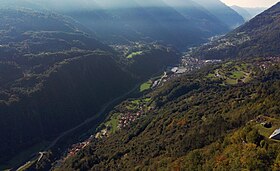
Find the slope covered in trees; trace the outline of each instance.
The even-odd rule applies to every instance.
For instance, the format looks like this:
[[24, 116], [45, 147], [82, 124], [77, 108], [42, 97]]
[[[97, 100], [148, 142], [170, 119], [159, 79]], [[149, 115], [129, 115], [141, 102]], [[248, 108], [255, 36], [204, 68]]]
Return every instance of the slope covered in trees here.
[[[124, 113], [142, 111], [141, 117], [127, 126], [111, 131], [107, 137], [93, 139], [90, 145], [73, 156], [68, 157], [64, 163], [56, 170], [223, 170], [227, 169], [238, 170], [246, 169], [251, 170], [259, 169], [268, 170], [278, 170], [280, 153], [279, 142], [267, 139], [269, 135], [280, 125], [279, 106], [279, 82], [280, 74], [279, 69], [280, 65], [279, 60], [269, 59], [249, 59], [251, 60], [227, 62], [203, 69], [180, 77], [168, 82], [140, 99], [131, 99], [116, 107], [111, 113], [111, 117], [121, 119]], [[238, 70], [250, 71], [250, 80], [245, 83], [232, 84], [211, 75], [218, 70], [230, 73]], [[260, 124], [264, 122], [271, 123], [273, 127], [267, 128]], [[266, 63], [266, 69], [261, 68]], [[111, 121], [104, 124], [110, 124]]]
[[[111, 111], [108, 119], [98, 128], [95, 138], [91, 139], [90, 144], [73, 156], [68, 156], [62, 160], [62, 165], [56, 166], [55, 170], [188, 170], [254, 170], [258, 169], [265, 170], [277, 170], [279, 166], [279, 157], [280, 153], [279, 142], [271, 140], [267, 137], [276, 129], [280, 127], [279, 104], [279, 81], [280, 75], [279, 71], [280, 63], [280, 58], [248, 58], [241, 60], [229, 61], [202, 69], [168, 81], [164, 85], [157, 88], [139, 99], [130, 99], [124, 102]], [[270, 45], [272, 51], [278, 51], [277, 47], [272, 46], [268, 40], [266, 47]], [[264, 18], [265, 21], [271, 15], [278, 15], [273, 12]], [[42, 163], [38, 162], [34, 167], [41, 168]], [[252, 56], [251, 51], [247, 50], [245, 55]], [[240, 35], [241, 39], [247, 39], [246, 35]], [[266, 24], [258, 27], [267, 28]], [[275, 7], [269, 10], [273, 11]], [[220, 55], [215, 53], [212, 55]]]
[[[128, 62], [124, 61], [122, 56], [111, 48], [101, 43], [90, 35], [83, 32], [84, 28], [72, 20], [60, 15], [48, 12], [36, 12], [31, 10], [21, 9], [1, 9], [0, 28], [0, 137], [0, 160], [1, 166], [11, 164], [6, 162], [21, 152], [42, 143], [46, 145], [55, 138], [62, 132], [77, 125], [90, 117], [99, 115], [97, 113], [104, 104], [125, 93], [136, 85], [140, 81], [161, 70], [166, 64], [177, 62], [177, 55], [173, 50], [169, 50], [163, 46], [159, 46], [146, 45], [150, 47], [145, 53], [144, 57], [149, 56], [148, 60], [152, 63], [162, 58], [162, 62], [143, 73], [134, 72], [128, 65], [128, 63], [137, 67], [141, 67], [137, 65], [138, 58]], [[139, 63], [144, 67], [148, 63]], [[17, 158], [15, 162], [20, 162], [21, 158]], [[44, 150], [44, 145], [41, 145], [41, 150]]]
[[280, 3], [278, 3], [272, 7], [254, 18], [242, 26], [233, 31], [229, 33], [225, 36], [204, 46], [197, 48], [192, 55], [196, 57], [211, 59], [239, 58], [254, 57], [259, 57], [276, 56], [280, 55], [279, 31], [280, 25]]

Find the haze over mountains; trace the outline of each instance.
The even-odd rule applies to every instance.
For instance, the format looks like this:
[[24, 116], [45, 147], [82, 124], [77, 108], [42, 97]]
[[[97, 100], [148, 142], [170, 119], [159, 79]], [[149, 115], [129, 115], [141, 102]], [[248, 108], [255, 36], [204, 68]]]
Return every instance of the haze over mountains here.
[[[119, 43], [119, 42], [126, 43], [130, 41], [140, 40], [145, 41], [160, 41], [166, 44], [171, 44], [180, 49], [184, 49], [198, 44], [202, 42], [206, 42], [209, 37], [224, 33], [238, 26], [244, 22], [241, 16], [218, 0], [214, 0], [210, 2], [206, 1], [193, 1], [189, 0], [185, 1], [181, 0], [174, 1], [166, 0], [149, 1], [131, 0], [109, 0], [101, 1], [97, 0], [93, 1], [87, 0], [82, 1], [73, 0], [65, 2], [63, 1], [50, 1], [40, 0], [35, 3], [31, 1], [23, 6], [27, 7], [48, 9], [63, 13], [72, 17], [90, 29], [97, 35], [99, 39], [110, 44]], [[14, 6], [18, 3], [22, 4], [24, 2], [18, 1], [10, 1]]]
[[[273, 140], [268, 137], [280, 127], [279, 102], [280, 69], [279, 34], [280, 2], [249, 22], [209, 45], [202, 46], [195, 52], [203, 59], [228, 59], [221, 63], [202, 68], [178, 77], [171, 77], [169, 81], [161, 85], [139, 98], [126, 100], [111, 111], [109, 116], [97, 131], [99, 131], [86, 147], [81, 149], [77, 148], [78, 152], [73, 155], [72, 151], [62, 160], [63, 164], [58, 166], [55, 170], [112, 170], [185, 170], [189, 171], [198, 170], [280, 170], [280, 156], [279, 139]], [[142, 114], [137, 120], [129, 121], [130, 117], [138, 113]], [[96, 136], [105, 132], [104, 136]], [[44, 162], [37, 164], [39, 168]], [[189, 55], [185, 60], [190, 61]], [[115, 126], [116, 121], [119, 125]]]
[[237, 6], [231, 6], [232, 10], [233, 9], [241, 15], [245, 20], [245, 21], [249, 21], [250, 19], [254, 17], [255, 16], [251, 16], [253, 15], [251, 14], [244, 8]]
[[224, 36], [219, 39], [199, 48], [195, 51], [193, 55], [197, 57], [210, 59], [211, 58], [235, 58], [258, 57], [265, 57], [278, 55], [280, 51], [278, 47], [280, 47], [279, 36], [279, 24], [280, 18], [279, 11], [280, 3], [278, 3], [272, 7], [268, 10], [262, 13], [240, 27]]
[[242, 16], [245, 20], [245, 21], [249, 21], [251, 19], [265, 10], [267, 8], [250, 8], [235, 6], [231, 6], [232, 10], [233, 9]]
[[[280, 163], [277, 142], [268, 140], [267, 134], [280, 125], [279, 112], [279, 66], [280, 61], [279, 26], [280, 3], [239, 27], [245, 21], [239, 13], [217, 0], [37, 0], [0, 0], [0, 162], [0, 170], [20, 167], [29, 170], [149, 170], [186, 168], [186, 170], [207, 170], [214, 167], [224, 170], [231, 168], [254, 170], [259, 167], [264, 170], [277, 168]], [[259, 129], [260, 124], [245, 126], [250, 121], [263, 114], [274, 125], [268, 130]], [[253, 148], [258, 149], [245, 159], [235, 150], [242, 147], [245, 154]], [[255, 163], [251, 161], [253, 155], [262, 155]], [[227, 34], [216, 40], [211, 37]], [[228, 149], [235, 155], [230, 157], [227, 153]], [[204, 44], [198, 48], [189, 48]], [[210, 38], [215, 41], [207, 43]], [[192, 52], [185, 52], [186, 48]]]

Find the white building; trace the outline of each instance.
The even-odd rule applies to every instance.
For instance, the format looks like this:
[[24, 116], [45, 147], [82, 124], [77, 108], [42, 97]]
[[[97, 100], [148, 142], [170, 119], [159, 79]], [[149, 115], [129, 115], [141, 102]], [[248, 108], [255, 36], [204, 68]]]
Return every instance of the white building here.
[[276, 140], [280, 140], [280, 128], [278, 129], [276, 129], [269, 138], [272, 139]]

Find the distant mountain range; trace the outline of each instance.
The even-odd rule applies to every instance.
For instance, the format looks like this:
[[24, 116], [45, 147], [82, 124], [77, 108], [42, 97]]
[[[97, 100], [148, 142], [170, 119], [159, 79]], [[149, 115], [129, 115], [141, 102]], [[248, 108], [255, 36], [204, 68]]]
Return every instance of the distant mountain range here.
[[[171, 44], [184, 51], [187, 48], [207, 41], [209, 37], [225, 33], [234, 28], [244, 23], [243, 18], [233, 10], [218, 0], [207, 1], [177, 0], [174, 2], [170, 0], [156, 0], [150, 1], [144, 0], [120, 0], [92, 1], [84, 0], [83, 2], [72, 0], [66, 3], [62, 2], [41, 0], [36, 2], [25, 0], [29, 3], [24, 3], [21, 1], [12, 0], [9, 3], [5, 2], [6, 6], [10, 3], [10, 6], [25, 7], [35, 9], [43, 9], [54, 10], [72, 17], [88, 28], [97, 35], [100, 40], [109, 44], [122, 43], [126, 43], [138, 40], [151, 42], [154, 41], [159, 41], [167, 44]], [[181, 6], [174, 6], [175, 2]]]
[[244, 19], [235, 11], [225, 4], [218, 0], [194, 0], [202, 6], [215, 16], [221, 21], [226, 24], [232, 29], [233, 29], [239, 26], [244, 23]]
[[[138, 84], [152, 77], [168, 66], [178, 63], [179, 51], [207, 42], [210, 37], [224, 34], [243, 23], [244, 19], [234, 10], [217, 0], [206, 1], [176, 0], [105, 0], [101, 1], [79, 0], [60, 1], [54, 0], [39, 0], [35, 2], [31, 0], [0, 0], [0, 136], [0, 169], [17, 165], [34, 155], [32, 151], [45, 150], [52, 141], [66, 131], [84, 122], [90, 124], [89, 128], [95, 129], [104, 118], [103, 112], [99, 113], [102, 108], [133, 90], [138, 89]], [[144, 159], [149, 149], [145, 149], [146, 145], [152, 149], [154, 158], [160, 155], [163, 149], [172, 153], [183, 151], [189, 148], [202, 146], [190, 140], [186, 145], [178, 141], [182, 138], [184, 132], [172, 135], [178, 125], [184, 125], [185, 121], [179, 117], [173, 121], [169, 114], [179, 114], [186, 110], [184, 102], [189, 102], [191, 98], [202, 97], [190, 106], [196, 111], [197, 107], [208, 101], [209, 88], [214, 93], [218, 89], [221, 95], [224, 93], [231, 96], [235, 89], [217, 88], [221, 83], [215, 80], [209, 84], [203, 81], [209, 77], [200, 76], [205, 72], [195, 73], [192, 78], [179, 80], [166, 86], [140, 101], [151, 102], [156, 108], [149, 117], [153, 118], [154, 114], [163, 112], [166, 116], [157, 118], [163, 124], [157, 125], [148, 119], [143, 121], [144, 125], [138, 125], [136, 132], [129, 130], [107, 144], [114, 145], [122, 138], [127, 142], [134, 138], [141, 140], [138, 136], [145, 127], [149, 125], [149, 138], [156, 139], [153, 135], [159, 135], [161, 139], [171, 136], [168, 140], [168, 147], [145, 144], [135, 151], [133, 145], [128, 148], [120, 141], [121, 150], [112, 148], [114, 154], [107, 160], [112, 162], [109, 167], [114, 166], [114, 159], [118, 160], [132, 149], [132, 153], [135, 157], [131, 162], [137, 162], [141, 160], [141, 167], [148, 164]], [[258, 56], [279, 56], [279, 5], [277, 5], [220, 39], [198, 49], [193, 55], [205, 59], [228, 58]], [[95, 162], [107, 161], [106, 153], [101, 150], [102, 158], [98, 159], [93, 156]], [[211, 128], [216, 121], [224, 121], [215, 115], [211, 126], [203, 125], [203, 129]], [[203, 117], [199, 111], [189, 118], [193, 121]], [[180, 97], [189, 93], [194, 96], [181, 101]], [[219, 97], [215, 97], [215, 101], [222, 106], [226, 105]], [[160, 133], [164, 128], [173, 128], [166, 134]], [[209, 144], [215, 138], [220, 136], [214, 136], [206, 139]], [[68, 164], [61, 167], [71, 168], [72, 160]], [[171, 145], [174, 141], [178, 142], [181, 147]], [[201, 125], [196, 121], [193, 131]], [[207, 113], [214, 106], [207, 106]], [[88, 118], [94, 118], [92, 122], [86, 122]], [[69, 141], [78, 137], [69, 137]], [[206, 71], [214, 73], [215, 69]], [[203, 78], [202, 82], [195, 78]], [[60, 153], [65, 149], [57, 149]], [[253, 93], [250, 88], [247, 93]], [[155, 126], [157, 133], [153, 134]], [[193, 134], [188, 137], [196, 138]], [[136, 163], [129, 163], [130, 167]], [[66, 146], [72, 143], [67, 141]], [[137, 91], [137, 95], [143, 93]], [[127, 158], [122, 162], [126, 163]]]
[[253, 15], [251, 14], [244, 8], [237, 6], [231, 6], [232, 10], [233, 9], [243, 17], [245, 21], [249, 21], [250, 19], [254, 17], [255, 16], [251, 16]]
[[[58, 161], [58, 165], [52, 167], [55, 171], [72, 170], [177, 170], [195, 171], [202, 170], [208, 171], [217, 170], [280, 170], [280, 150], [279, 141], [270, 139], [269, 136], [280, 127], [280, 61], [279, 30], [280, 2], [274, 6], [220, 39], [195, 50], [194, 57], [200, 57], [204, 59], [227, 59], [218, 63], [204, 67], [177, 77], [173, 75], [167, 78], [165, 82], [159, 86], [150, 90], [140, 98], [128, 99], [118, 105], [109, 113], [109, 117], [103, 122], [90, 139], [82, 143], [86, 145], [81, 148], [77, 144], [69, 148], [68, 155]], [[52, 153], [48, 153], [42, 161], [33, 165], [33, 169], [42, 169], [52, 157]], [[186, 60], [192, 60], [186, 56]]]
[[248, 8], [236, 6], [231, 6], [232, 10], [233, 9], [242, 16], [245, 20], [246, 21], [248, 21], [257, 15], [263, 12], [266, 8]]
[[[74, 10], [65, 12], [65, 14], [71, 16], [75, 19], [93, 30], [101, 39], [110, 44], [119, 43], [120, 41], [124, 43], [137, 40], [148, 41], [153, 41], [155, 40], [160, 41], [166, 44], [171, 44], [180, 49], [193, 46], [196, 44], [207, 41], [207, 38], [215, 35], [224, 33], [228, 31], [230, 27], [218, 19], [203, 7], [191, 1], [183, 2], [187, 5], [181, 6], [179, 10], [178, 7], [173, 7], [166, 2], [159, 0], [152, 3], [146, 3], [147, 1], [129, 1], [129, 7], [125, 8], [108, 8], [104, 7], [97, 10], [91, 10], [87, 12], [82, 11], [80, 12]], [[206, 25], [210, 27], [205, 27]]]
[[279, 39], [280, 31], [280, 3], [277, 3], [276, 5], [262, 13], [243, 25], [217, 40], [216, 40], [196, 49], [192, 55], [196, 57], [207, 59], [214, 59], [237, 58], [255, 57], [280, 56], [280, 43]]
[[244, 7], [245, 10], [249, 12], [247, 13], [249, 13], [254, 17], [259, 14], [266, 10], [266, 8], [260, 8], [262, 7], [256, 8], [246, 8]]

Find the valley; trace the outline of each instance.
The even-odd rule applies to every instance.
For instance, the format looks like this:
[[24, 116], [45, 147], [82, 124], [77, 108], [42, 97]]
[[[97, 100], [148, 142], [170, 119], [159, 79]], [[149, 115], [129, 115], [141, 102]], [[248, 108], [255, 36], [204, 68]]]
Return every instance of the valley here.
[[[1, 10], [3, 17], [3, 22], [11, 25], [1, 25], [2, 34], [1, 63], [1, 71], [0, 76], [1, 86], [0, 90], [1, 124], [3, 128], [0, 132], [4, 138], [0, 140], [1, 147], [0, 152], [4, 155], [0, 155], [1, 167], [17, 166], [38, 152], [55, 146], [62, 138], [78, 129], [84, 129], [83, 125], [95, 124], [98, 120], [98, 111], [106, 108], [119, 101], [130, 92], [132, 88], [155, 73], [161, 70], [168, 63], [177, 63], [177, 55], [175, 51], [162, 45], [147, 44], [143, 47], [137, 47], [133, 49], [145, 50], [145, 54], [139, 57], [128, 60], [113, 49], [80, 30], [79, 25], [71, 25], [69, 20], [57, 14], [36, 12], [31, 10], [10, 10]], [[136, 69], [146, 65], [148, 70], [143, 71]], [[142, 57], [150, 59], [146, 64]], [[42, 24], [41, 18], [48, 18]], [[43, 144], [33, 149], [38, 144]], [[14, 26], [18, 30], [12, 30]], [[9, 77], [4, 73], [10, 73]], [[17, 23], [16, 19], [22, 21]], [[65, 142], [66, 147], [69, 142]]]
[[[24, 168], [30, 168], [35, 167], [43, 161], [40, 160], [47, 160], [43, 157], [47, 156], [48, 161], [49, 160], [57, 166], [61, 165], [64, 161], [70, 157], [76, 155], [80, 151], [88, 146], [93, 139], [107, 137], [121, 129], [129, 128], [131, 124], [142, 117], [144, 117], [147, 112], [151, 111], [154, 108], [150, 106], [151, 98], [148, 97], [143, 99], [137, 100], [133, 100], [127, 103], [120, 105], [126, 105], [125, 109], [117, 109], [118, 113], [114, 113], [114, 106], [118, 104], [131, 96], [138, 96], [149, 91], [154, 90], [158, 87], [163, 86], [165, 83], [170, 82], [183, 74], [187, 72], [195, 71], [205, 66], [221, 62], [222, 61], [216, 60], [201, 60], [197, 59], [187, 60], [182, 57], [182, 61], [180, 65], [180, 69], [184, 72], [178, 72], [177, 67], [167, 67], [163, 74], [160, 76], [154, 77], [148, 81], [151, 85], [142, 90], [146, 83], [136, 85], [135, 87], [126, 93], [106, 104], [102, 108], [98, 113], [99, 114], [93, 117], [86, 120], [82, 123], [62, 133], [45, 148], [43, 152], [39, 152], [38, 155], [32, 156], [32, 160], [28, 161], [21, 167]], [[97, 127], [91, 127], [91, 125], [96, 124], [98, 120], [102, 122], [107, 115], [108, 117], [105, 122]], [[71, 143], [67, 142], [70, 135], [71, 137]], [[131, 49], [128, 45], [125, 49]], [[80, 142], [70, 145], [77, 141]], [[113, 112], [109, 112], [112, 110], [113, 108]], [[76, 140], [72, 137], [76, 137]], [[71, 147], [67, 146], [71, 145]], [[64, 148], [68, 148], [67, 150]]]
[[278, 171], [280, 167], [280, 150], [279, 146], [280, 108], [280, 68], [279, 35], [280, 6], [279, 2], [255, 17], [250, 9], [237, 6], [230, 7], [219, 0], [152, 0], [102, 0], [65, 1], [45, 0], [14, 0], [8, 1], [0, 0], [0, 170], [39, 171], [136, 170], [184, 170], [188, 171], [251, 170], [265, 170]]
[[[267, 111], [255, 107], [256, 104], [262, 104], [262, 100], [260, 93], [255, 92], [260, 90], [258, 81], [267, 79], [269, 85], [274, 77], [277, 81], [279, 74], [271, 75], [270, 72], [279, 72], [274, 67], [278, 68], [280, 63], [275, 61], [279, 61], [279, 57], [275, 58], [259, 59], [254, 62], [247, 60], [248, 62], [240, 61], [224, 62], [213, 66], [197, 73], [191, 72], [183, 77], [179, 77], [154, 90], [140, 98], [136, 99], [128, 99], [113, 109], [110, 113], [109, 117], [99, 129], [100, 132], [92, 136], [89, 144], [75, 154], [65, 158], [63, 168], [58, 167], [59, 169], [76, 169], [67, 164], [74, 161], [79, 163], [76, 167], [94, 167], [94, 169], [102, 169], [110, 167], [128, 168], [137, 167], [141, 170], [147, 168], [157, 168], [162, 166], [170, 169], [174, 167], [185, 167], [181, 165], [181, 160], [177, 161], [174, 159], [183, 157], [182, 150], [189, 150], [203, 147], [208, 148], [208, 143], [215, 142], [222, 135], [227, 135], [226, 131], [235, 132], [235, 128], [246, 123], [255, 122], [251, 120], [262, 116], [262, 111]], [[235, 74], [237, 66], [243, 66], [242, 70], [251, 67], [252, 71], [255, 71], [254, 76], [244, 84], [235, 84], [222, 80], [216, 80], [206, 74], [199, 74], [204, 72], [210, 74], [217, 70]], [[261, 108], [271, 109], [269, 113], [265, 114], [268, 120], [274, 120], [272, 125], [276, 128], [279, 118], [276, 111], [272, 110], [271, 106], [277, 106], [278, 101], [271, 100], [268, 106], [261, 105]], [[277, 145], [272, 141], [268, 140], [268, 136], [275, 130], [270, 128], [267, 133], [264, 128], [257, 125], [264, 122], [270, 122], [264, 120], [252, 127], [250, 130], [258, 128], [266, 143], [272, 146]], [[87, 156], [91, 155], [91, 161], [98, 161], [100, 157], [104, 161], [97, 164], [92, 165], [84, 161], [83, 156]], [[116, 160], [123, 165], [117, 166], [109, 161]], [[148, 164], [136, 161], [143, 160], [140, 158], [146, 158], [149, 162]], [[261, 69], [263, 63], [269, 64], [265, 70]], [[106, 145], [108, 147], [106, 152], [100, 147]], [[275, 93], [278, 82], [273, 85]], [[157, 143], [153, 144], [151, 139], [157, 139]], [[182, 144], [180, 139], [184, 139], [187, 144]], [[212, 113], [211, 110], [216, 110], [219, 115]], [[258, 143], [261, 141], [253, 142], [248, 140], [247, 143]], [[157, 151], [156, 155], [152, 153], [148, 151]], [[277, 95], [270, 97], [277, 100]], [[150, 150], [141, 151], [145, 147]], [[197, 168], [197, 165], [192, 164], [193, 168]], [[265, 76], [260, 80], [260, 74]], [[108, 155], [110, 159], [102, 158]], [[145, 155], [155, 155], [153, 158]], [[188, 161], [184, 159], [183, 165]], [[271, 89], [267, 87], [268, 93]], [[116, 143], [120, 144], [117, 146], [113, 145]], [[204, 146], [199, 143], [206, 143]], [[135, 166], [134, 162], [140, 165]], [[233, 76], [229, 74], [229, 79]], [[116, 155], [116, 151], [120, 151]], [[262, 134], [264, 130], [266, 133]]]

